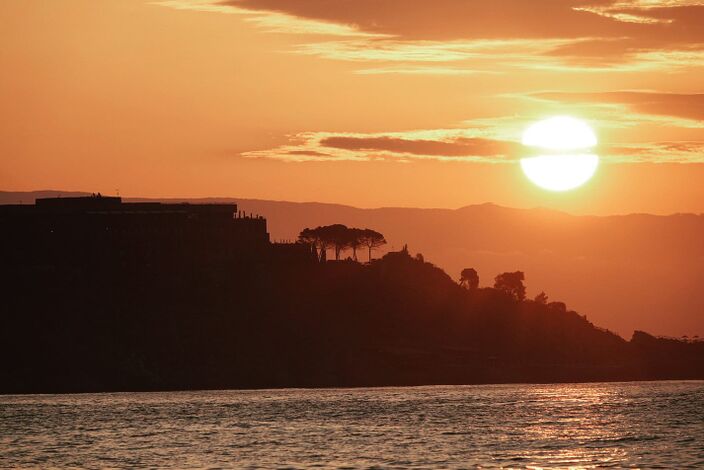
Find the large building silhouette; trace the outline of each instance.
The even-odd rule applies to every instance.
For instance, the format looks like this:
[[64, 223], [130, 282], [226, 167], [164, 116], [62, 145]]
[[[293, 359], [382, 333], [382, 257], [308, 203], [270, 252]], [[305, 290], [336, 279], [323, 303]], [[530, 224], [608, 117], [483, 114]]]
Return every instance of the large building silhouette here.
[[207, 204], [132, 202], [123, 202], [121, 198], [96, 195], [89, 197], [72, 197], [37, 199], [34, 205], [0, 205], [0, 238], [4, 263], [25, 269], [50, 268], [54, 266], [92, 267], [98, 265], [115, 267], [136, 264], [142, 266], [154, 264], [162, 268], [173, 264], [196, 263], [210, 263], [214, 264], [248, 262], [266, 259], [273, 253], [286, 257], [306, 256], [306, 248], [289, 245], [271, 245], [265, 217], [241, 214], [236, 204]]

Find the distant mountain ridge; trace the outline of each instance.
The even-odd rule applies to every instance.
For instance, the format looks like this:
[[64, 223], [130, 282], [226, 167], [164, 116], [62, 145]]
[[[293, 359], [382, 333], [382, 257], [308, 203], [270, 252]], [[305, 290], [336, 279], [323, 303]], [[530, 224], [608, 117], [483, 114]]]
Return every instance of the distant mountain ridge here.
[[[243, 211], [266, 216], [272, 240], [294, 240], [302, 228], [336, 223], [373, 228], [383, 233], [389, 242], [387, 249], [398, 249], [407, 243], [413, 252], [421, 252], [455, 278], [464, 267], [475, 267], [479, 273], [481, 286], [492, 285], [494, 276], [501, 272], [518, 269], [525, 271], [529, 296], [535, 296], [537, 285], [552, 298], [566, 301], [569, 307], [587, 315], [590, 320], [628, 337], [635, 328], [667, 336], [704, 336], [704, 297], [700, 294], [704, 271], [704, 214], [582, 216], [546, 209], [515, 209], [489, 204], [471, 205], [456, 209], [386, 208], [364, 209], [338, 204], [213, 197], [209, 198], [124, 198], [131, 201], [145, 200], [203, 202], [236, 202]], [[88, 193], [57, 191], [0, 192], [0, 203], [32, 203], [34, 198], [84, 195]]]

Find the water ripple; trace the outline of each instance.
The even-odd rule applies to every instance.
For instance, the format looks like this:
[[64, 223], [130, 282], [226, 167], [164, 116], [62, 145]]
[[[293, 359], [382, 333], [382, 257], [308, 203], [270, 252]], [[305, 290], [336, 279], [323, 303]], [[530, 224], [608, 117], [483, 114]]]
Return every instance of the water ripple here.
[[104, 467], [315, 468], [588, 468], [599, 467], [696, 468], [704, 465], [704, 382], [681, 382], [535, 385], [446, 386], [401, 388], [304, 390], [230, 391], [66, 395], [0, 396], [0, 467]]

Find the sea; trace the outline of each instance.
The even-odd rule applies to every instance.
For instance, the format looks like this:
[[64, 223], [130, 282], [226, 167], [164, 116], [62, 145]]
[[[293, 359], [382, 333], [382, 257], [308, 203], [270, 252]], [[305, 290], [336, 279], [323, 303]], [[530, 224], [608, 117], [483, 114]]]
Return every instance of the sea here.
[[581, 384], [449, 386], [334, 389], [302, 389], [46, 395], [0, 395], [0, 467], [5, 468], [373, 468], [704, 468], [704, 381], [597, 383]]

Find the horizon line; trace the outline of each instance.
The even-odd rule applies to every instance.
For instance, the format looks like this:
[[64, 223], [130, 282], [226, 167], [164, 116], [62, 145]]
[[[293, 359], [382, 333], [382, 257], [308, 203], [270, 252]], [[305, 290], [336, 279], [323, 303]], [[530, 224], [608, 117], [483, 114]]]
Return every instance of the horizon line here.
[[[103, 194], [107, 196], [117, 196], [127, 201], [158, 201], [211, 200], [215, 199], [226, 200], [252, 201], [281, 203], [337, 206], [359, 210], [422, 210], [426, 211], [439, 210], [453, 212], [476, 207], [488, 206], [517, 211], [546, 211], [574, 217], [616, 217], [639, 216], [667, 217], [687, 215], [704, 216], [704, 212], [671, 212], [667, 213], [651, 212], [628, 212], [601, 214], [572, 212], [564, 209], [557, 209], [544, 206], [520, 207], [512, 207], [489, 201], [466, 204], [458, 207], [418, 206], [399, 206], [395, 205], [381, 206], [356, 206], [345, 203], [324, 201], [273, 199], [254, 197], [220, 196], [129, 196], [118, 194]], [[12, 190], [0, 189], [0, 194], [19, 193], [29, 195], [39, 193], [60, 193], [84, 195], [88, 196], [95, 193], [94, 191], [45, 189], [27, 190]], [[9, 204], [0, 202], [0, 206]]]

